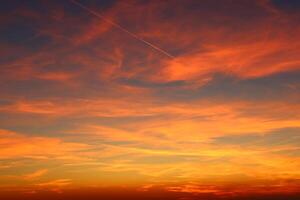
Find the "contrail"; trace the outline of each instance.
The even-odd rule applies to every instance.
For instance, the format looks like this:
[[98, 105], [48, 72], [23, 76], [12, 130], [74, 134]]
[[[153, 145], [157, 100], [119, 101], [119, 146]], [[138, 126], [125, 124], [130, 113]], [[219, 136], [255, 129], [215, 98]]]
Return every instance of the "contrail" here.
[[156, 50], [172, 59], [176, 58], [170, 54], [162, 49], [151, 43], [141, 38], [135, 34], [122, 27], [122, 26], [108, 19], [103, 15], [90, 9], [82, 4], [75, 0], [70, 0], [70, 2], [71, 2], [97, 17], [109, 23], [115, 27], [118, 28], [124, 32], [128, 34], [134, 38], [140, 41]]

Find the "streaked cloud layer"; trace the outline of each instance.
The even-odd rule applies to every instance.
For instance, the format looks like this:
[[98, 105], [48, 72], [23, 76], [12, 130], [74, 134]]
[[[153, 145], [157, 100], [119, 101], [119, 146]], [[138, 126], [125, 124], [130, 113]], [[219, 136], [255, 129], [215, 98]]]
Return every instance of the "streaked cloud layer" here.
[[[110, 194], [111, 188], [115, 187], [130, 196], [133, 191], [137, 196], [154, 194], [180, 199], [231, 197], [235, 195], [280, 195], [295, 194], [300, 191], [300, 54], [299, 2], [295, 1], [266, 0], [246, 1], [174, 1], [77, 1], [94, 12], [99, 13], [107, 19], [103, 21], [70, 1], [5, 1], [1, 7], [0, 60], [0, 190], [6, 194], [13, 191], [26, 195], [47, 192], [74, 194], [81, 191], [92, 191], [97, 188], [105, 194]], [[136, 38], [136, 37], [154, 45], [175, 57], [171, 58]], [[116, 23], [135, 35], [134, 37], [107, 21]]]

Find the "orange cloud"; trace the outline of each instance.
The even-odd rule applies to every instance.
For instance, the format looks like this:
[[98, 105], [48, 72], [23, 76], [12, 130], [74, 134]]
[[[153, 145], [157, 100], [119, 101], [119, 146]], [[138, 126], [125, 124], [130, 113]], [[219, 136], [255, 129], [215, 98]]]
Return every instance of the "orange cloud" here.
[[34, 180], [39, 178], [43, 176], [48, 173], [48, 169], [40, 169], [36, 171], [25, 175], [23, 175], [23, 178], [26, 180]]
[[71, 180], [69, 179], [56, 179], [58, 180], [54, 180], [47, 182], [37, 184], [38, 187], [47, 187], [48, 189], [49, 185], [51, 187], [62, 187], [67, 186], [71, 184]]
[[[167, 191], [176, 193], [228, 195], [269, 191], [292, 192], [299, 191], [300, 166], [298, 141], [296, 135], [300, 125], [299, 84], [295, 77], [300, 70], [299, 47], [298, 13], [285, 11], [269, 1], [246, 1], [242, 3], [227, 1], [219, 4], [209, 1], [185, 1], [179, 5], [174, 1], [120, 2], [107, 6], [86, 3], [90, 8], [121, 25], [136, 37], [114, 28], [109, 23], [99, 20], [68, 2], [61, 4], [46, 2], [40, 3], [50, 11], [42, 14], [40, 9], [24, 10], [9, 20], [5, 16], [5, 26], [17, 23], [19, 19], [31, 21], [25, 28], [29, 36], [12, 28], [17, 37], [4, 37], [5, 44], [0, 46], [0, 52], [4, 59], [0, 74], [1, 78], [0, 123], [0, 146], [1, 184], [8, 188], [23, 188], [32, 192], [53, 190], [57, 191], [78, 186], [145, 185], [140, 191], [149, 191], [159, 185], [164, 185]], [[138, 39], [142, 38], [176, 57], [171, 60]], [[227, 88], [228, 83], [219, 77], [228, 78], [231, 85]], [[18, 38], [24, 42], [19, 45]]]
[[[298, 59], [297, 54], [298, 45], [291, 46], [289, 42], [280, 44], [263, 42], [260, 44], [250, 44], [242, 46], [224, 47], [217, 49], [210, 50], [206, 53], [201, 53], [193, 55], [189, 55], [170, 62], [170, 63], [165, 70], [166, 77], [165, 81], [185, 80], [198, 81], [202, 79], [206, 79], [215, 73], [233, 74], [243, 78], [250, 78], [264, 76], [276, 73], [299, 69], [300, 60]], [[288, 52], [289, 60], [286, 59], [284, 53], [280, 53], [283, 54], [275, 59], [274, 60], [273, 55], [278, 54], [283, 51]], [[294, 54], [294, 57], [290, 56]]]
[[4, 130], [0, 130], [0, 142], [2, 146], [0, 155], [1, 159], [7, 159], [27, 157], [38, 158], [53, 158], [55, 159], [66, 158], [74, 153], [88, 148], [90, 146], [86, 144], [68, 142], [64, 142], [60, 139], [56, 138], [41, 137], [33, 136], [27, 136], [23, 135], [10, 131]]

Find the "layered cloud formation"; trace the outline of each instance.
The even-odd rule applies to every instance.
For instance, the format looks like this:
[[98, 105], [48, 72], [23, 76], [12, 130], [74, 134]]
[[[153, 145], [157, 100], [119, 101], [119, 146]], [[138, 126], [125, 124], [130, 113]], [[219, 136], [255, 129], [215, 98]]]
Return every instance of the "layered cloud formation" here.
[[[299, 4], [295, 1], [264, 0], [250, 1], [171, 1], [77, 1], [92, 11], [100, 14], [108, 20], [100, 19], [70, 1], [8, 1], [3, 4], [1, 25], [0, 112], [0, 190], [30, 193], [43, 190], [59, 192], [74, 188], [123, 186], [134, 187], [138, 191], [148, 191], [159, 187], [168, 192], [197, 194], [228, 195], [244, 193], [299, 193], [300, 167], [300, 56]], [[135, 35], [173, 56], [169, 57], [110, 23], [106, 20], [116, 23]]]

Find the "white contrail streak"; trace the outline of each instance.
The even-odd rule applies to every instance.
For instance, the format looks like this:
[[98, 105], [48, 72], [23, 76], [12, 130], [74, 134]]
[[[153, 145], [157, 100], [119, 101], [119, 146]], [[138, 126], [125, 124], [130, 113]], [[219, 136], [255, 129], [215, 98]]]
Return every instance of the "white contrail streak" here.
[[88, 12], [112, 25], [117, 28], [118, 28], [124, 32], [128, 34], [134, 38], [140, 41], [156, 50], [172, 59], [176, 58], [170, 54], [162, 49], [151, 43], [141, 38], [135, 34], [122, 27], [122, 26], [106, 18], [106, 17], [99, 13], [94, 11], [83, 5], [75, 0], [71, 0], [69, 1], [76, 5], [80, 7]]

